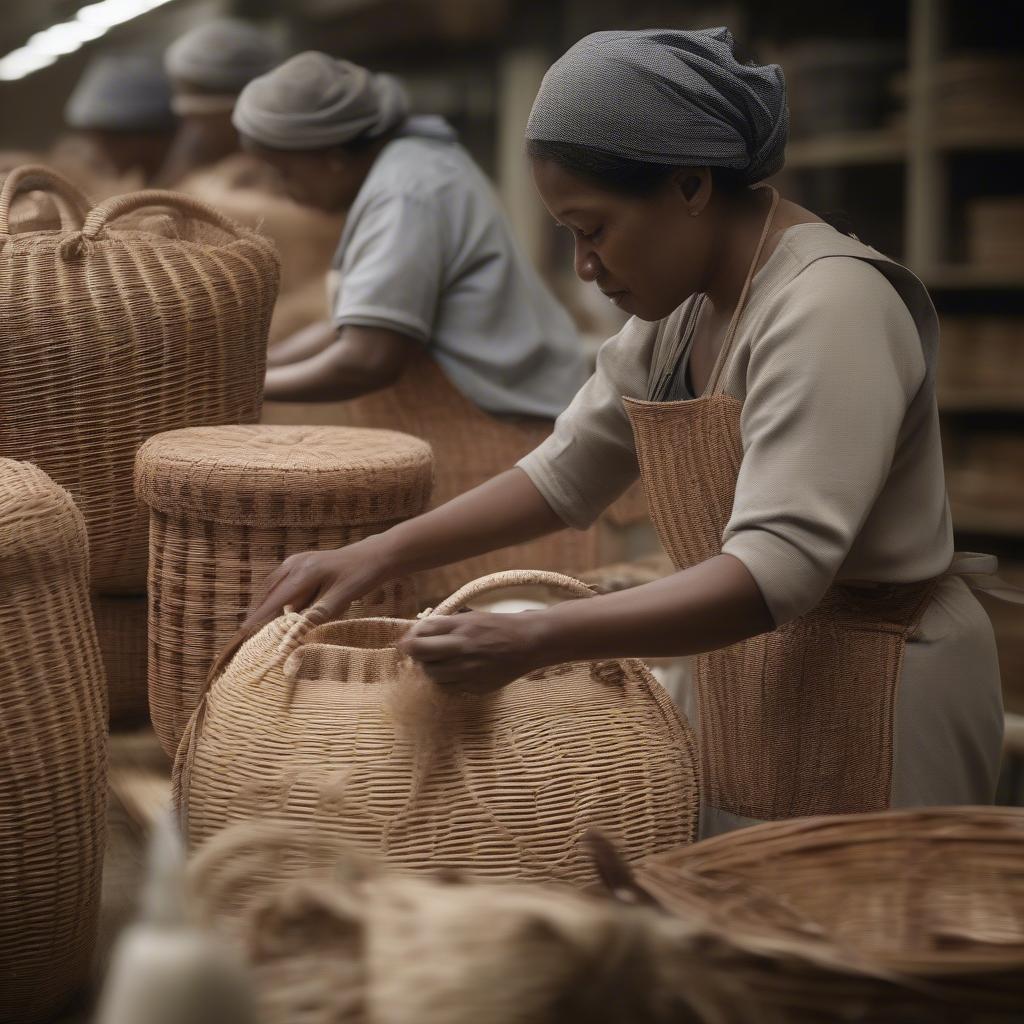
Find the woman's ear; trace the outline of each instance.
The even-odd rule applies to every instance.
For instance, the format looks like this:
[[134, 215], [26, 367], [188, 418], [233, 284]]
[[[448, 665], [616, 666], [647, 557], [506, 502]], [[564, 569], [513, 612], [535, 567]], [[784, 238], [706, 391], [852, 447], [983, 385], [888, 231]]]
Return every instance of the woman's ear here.
[[687, 207], [690, 215], [696, 217], [703, 211], [710, 199], [712, 187], [710, 168], [681, 168], [673, 174], [673, 184]]

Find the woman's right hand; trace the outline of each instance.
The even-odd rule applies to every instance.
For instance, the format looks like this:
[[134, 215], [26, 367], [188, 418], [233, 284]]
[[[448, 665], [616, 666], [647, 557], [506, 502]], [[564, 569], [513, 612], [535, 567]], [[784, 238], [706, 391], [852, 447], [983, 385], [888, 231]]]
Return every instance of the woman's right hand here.
[[288, 557], [270, 574], [240, 629], [241, 636], [251, 636], [282, 613], [286, 605], [298, 611], [315, 607], [324, 622], [339, 618], [352, 602], [364, 596], [397, 574], [393, 568], [381, 535], [375, 535], [339, 549], [301, 552]]

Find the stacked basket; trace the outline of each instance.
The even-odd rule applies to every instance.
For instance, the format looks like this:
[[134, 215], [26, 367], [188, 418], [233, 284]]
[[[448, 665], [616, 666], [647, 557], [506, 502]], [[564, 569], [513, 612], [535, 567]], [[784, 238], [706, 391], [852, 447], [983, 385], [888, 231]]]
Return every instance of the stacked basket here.
[[[144, 621], [148, 518], [133, 496], [134, 454], [153, 434], [184, 426], [255, 421], [259, 417], [267, 331], [277, 291], [278, 261], [272, 244], [194, 200], [172, 193], [149, 191], [113, 197], [90, 210], [88, 202], [69, 182], [41, 166], [24, 166], [9, 173], [0, 194], [0, 451], [35, 463], [71, 492], [88, 526], [99, 636], [113, 687], [111, 709], [117, 716], [138, 717], [145, 712]], [[11, 208], [17, 198], [30, 190], [50, 197], [61, 218], [61, 230], [12, 233]], [[158, 209], [164, 216], [144, 218]]]

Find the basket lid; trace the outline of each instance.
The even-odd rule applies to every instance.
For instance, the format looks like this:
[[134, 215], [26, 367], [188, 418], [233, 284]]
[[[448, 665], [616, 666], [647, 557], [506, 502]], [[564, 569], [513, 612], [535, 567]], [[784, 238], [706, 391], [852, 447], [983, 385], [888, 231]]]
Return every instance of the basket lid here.
[[427, 442], [399, 432], [358, 428], [313, 426], [228, 425], [174, 430], [153, 437], [141, 447], [136, 458], [135, 483], [137, 496], [152, 508], [177, 516], [233, 524], [268, 526], [377, 523], [414, 516], [426, 508], [432, 481], [432, 452]]

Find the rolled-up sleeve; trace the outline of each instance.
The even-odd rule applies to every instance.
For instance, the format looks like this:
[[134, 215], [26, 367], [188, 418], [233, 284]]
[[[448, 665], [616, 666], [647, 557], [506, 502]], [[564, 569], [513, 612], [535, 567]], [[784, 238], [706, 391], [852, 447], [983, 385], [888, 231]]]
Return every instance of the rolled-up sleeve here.
[[406, 194], [380, 196], [361, 211], [342, 254], [338, 287], [332, 318], [337, 327], [352, 325], [387, 328], [425, 342], [430, 340], [442, 286], [445, 262], [443, 233], [437, 204]]
[[552, 435], [517, 464], [529, 477], [558, 516], [569, 526], [585, 530], [639, 475], [632, 430], [622, 401], [623, 397], [646, 398], [649, 371], [658, 325], [633, 318], [600, 348], [595, 372], [556, 421]]
[[886, 278], [864, 261], [825, 259], [814, 264], [802, 273], [798, 291], [784, 287], [766, 309], [764, 326], [751, 346], [741, 424], [744, 450], [731, 517], [724, 534], [723, 551], [741, 560], [755, 579], [778, 626], [814, 608], [838, 574], [889, 473], [908, 406], [924, 380], [925, 365], [917, 330], [907, 308]]

